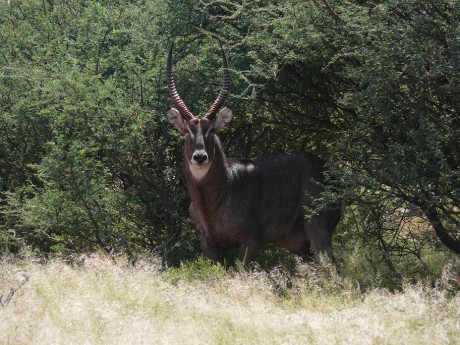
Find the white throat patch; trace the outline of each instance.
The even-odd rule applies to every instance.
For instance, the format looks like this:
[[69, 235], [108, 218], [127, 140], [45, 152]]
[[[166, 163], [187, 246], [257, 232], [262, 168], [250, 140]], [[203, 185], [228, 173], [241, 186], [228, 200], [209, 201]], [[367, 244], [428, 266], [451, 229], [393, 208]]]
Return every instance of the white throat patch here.
[[189, 164], [190, 171], [192, 175], [196, 180], [200, 180], [205, 177], [205, 176], [208, 172], [210, 168], [210, 164], [207, 164], [203, 166], [198, 166], [194, 164], [190, 163]]

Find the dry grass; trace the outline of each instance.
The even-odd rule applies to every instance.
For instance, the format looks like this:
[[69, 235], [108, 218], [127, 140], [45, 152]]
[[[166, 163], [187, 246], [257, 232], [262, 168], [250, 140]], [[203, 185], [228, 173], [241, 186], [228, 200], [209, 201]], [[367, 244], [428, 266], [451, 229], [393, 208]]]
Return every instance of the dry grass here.
[[295, 278], [289, 291], [281, 296], [274, 281], [283, 279], [279, 275], [262, 273], [227, 273], [217, 270], [204, 278], [192, 279], [185, 272], [182, 280], [180, 270], [161, 272], [158, 264], [145, 262], [132, 268], [122, 262], [116, 263], [97, 257], [83, 259], [79, 265], [70, 265], [57, 260], [44, 264], [36, 263], [30, 259], [21, 261], [4, 259], [0, 263], [0, 344], [329, 344], [460, 344], [460, 296], [449, 296], [441, 291], [421, 286], [408, 286], [401, 292], [393, 294], [377, 290], [363, 294], [346, 287], [329, 288], [313, 287], [300, 278]]

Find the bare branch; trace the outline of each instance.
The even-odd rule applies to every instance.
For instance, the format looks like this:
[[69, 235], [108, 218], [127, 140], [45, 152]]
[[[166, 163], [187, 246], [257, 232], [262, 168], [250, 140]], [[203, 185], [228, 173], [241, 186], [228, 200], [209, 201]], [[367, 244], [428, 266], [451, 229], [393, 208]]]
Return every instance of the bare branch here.
[[339, 15], [334, 11], [330, 5], [327, 0], [313, 0], [315, 4], [322, 7], [326, 9], [330, 15], [334, 18], [336, 24], [342, 23], [343, 21]]

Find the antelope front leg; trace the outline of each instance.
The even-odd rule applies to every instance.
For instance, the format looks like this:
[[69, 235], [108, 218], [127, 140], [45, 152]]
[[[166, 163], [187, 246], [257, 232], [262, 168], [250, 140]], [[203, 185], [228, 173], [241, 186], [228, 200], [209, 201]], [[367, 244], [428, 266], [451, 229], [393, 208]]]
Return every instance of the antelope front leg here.
[[207, 238], [203, 235], [202, 235], [200, 241], [201, 239], [201, 247], [204, 255], [209, 259], [215, 264], [222, 261], [222, 254], [220, 250], [215, 246], [211, 244]]

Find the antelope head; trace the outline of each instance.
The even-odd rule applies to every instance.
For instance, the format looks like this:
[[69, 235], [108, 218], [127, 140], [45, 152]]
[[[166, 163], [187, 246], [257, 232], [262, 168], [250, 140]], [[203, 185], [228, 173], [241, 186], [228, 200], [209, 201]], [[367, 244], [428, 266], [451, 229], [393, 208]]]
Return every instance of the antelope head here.
[[168, 92], [176, 108], [169, 108], [166, 113], [169, 121], [181, 134], [185, 136], [185, 157], [192, 174], [196, 179], [200, 179], [206, 175], [215, 155], [215, 147], [216, 133], [228, 123], [232, 120], [232, 110], [226, 107], [219, 111], [227, 96], [229, 91], [229, 73], [227, 59], [224, 51], [221, 47], [223, 63], [223, 83], [220, 91], [216, 99], [210, 108], [203, 117], [195, 117], [185, 104], [179, 95], [175, 83], [172, 71], [172, 45], [168, 55], [167, 68]]

